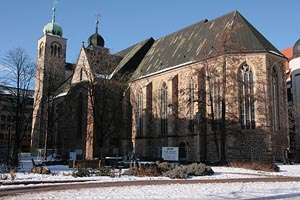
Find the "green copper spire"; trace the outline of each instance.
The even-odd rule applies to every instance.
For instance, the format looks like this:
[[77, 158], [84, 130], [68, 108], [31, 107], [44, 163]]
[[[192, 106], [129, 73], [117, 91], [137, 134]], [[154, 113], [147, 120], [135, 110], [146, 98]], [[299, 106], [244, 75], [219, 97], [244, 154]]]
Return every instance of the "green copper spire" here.
[[54, 24], [55, 20], [55, 16], [56, 8], [54, 8], [56, 7], [52, 8], [52, 13], [53, 11], [52, 17], [52, 21]]
[[56, 0], [54, 0], [53, 4], [52, 13], [52, 22], [55, 22], [55, 16], [56, 8], [56, 4], [59, 2]]
[[63, 33], [62, 27], [58, 24], [55, 21], [56, 4], [58, 3], [57, 0], [54, 0], [53, 4], [52, 13], [52, 22], [48, 23], [46, 26], [45, 25], [43, 30], [44, 34], [47, 34], [54, 35], [62, 37]]

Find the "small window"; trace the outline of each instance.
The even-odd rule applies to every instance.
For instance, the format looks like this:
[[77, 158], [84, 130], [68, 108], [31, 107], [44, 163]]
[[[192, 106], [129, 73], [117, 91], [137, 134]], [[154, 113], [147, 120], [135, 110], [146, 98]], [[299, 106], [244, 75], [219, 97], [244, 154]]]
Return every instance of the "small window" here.
[[44, 52], [44, 44], [45, 43], [41, 42], [39, 48], [39, 57], [42, 57]]

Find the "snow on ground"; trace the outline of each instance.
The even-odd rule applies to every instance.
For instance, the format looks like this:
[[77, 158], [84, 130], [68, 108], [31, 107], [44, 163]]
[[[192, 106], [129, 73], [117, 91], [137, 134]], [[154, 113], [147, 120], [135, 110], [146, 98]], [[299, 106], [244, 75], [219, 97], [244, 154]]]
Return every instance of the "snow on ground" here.
[[[182, 184], [176, 184], [153, 186], [131, 186], [121, 187], [99, 188], [94, 188], [75, 190], [55, 191], [51, 191], [38, 194], [24, 194], [20, 196], [4, 197], [8, 200], [19, 199], [29, 200], [46, 199], [67, 199], [77, 200], [85, 198], [86, 200], [93, 199], [173, 199], [227, 199], [231, 198], [236, 199], [300, 199], [300, 182], [276, 182], [230, 183], [218, 183], [217, 179], [248, 178], [276, 176], [285, 176], [300, 177], [300, 165], [284, 165], [278, 164], [280, 168], [280, 172], [266, 172], [249, 170], [237, 168], [219, 167], [212, 167], [215, 173], [211, 176], [191, 177], [191, 179], [215, 179], [216, 183]], [[165, 177], [144, 177], [122, 176], [120, 178], [100, 177], [76, 178], [69, 176], [64, 176], [74, 171], [66, 166], [49, 166], [51, 172], [57, 175], [42, 175], [27, 173], [31, 166], [30, 162], [23, 162], [23, 167], [17, 174], [15, 182], [32, 181], [43, 181], [66, 180], [92, 180], [94, 182], [123, 181], [169, 179]], [[21, 184], [20, 185], [0, 186], [0, 192], [6, 188], [11, 187], [26, 187]], [[13, 182], [11, 179], [5, 182]]]

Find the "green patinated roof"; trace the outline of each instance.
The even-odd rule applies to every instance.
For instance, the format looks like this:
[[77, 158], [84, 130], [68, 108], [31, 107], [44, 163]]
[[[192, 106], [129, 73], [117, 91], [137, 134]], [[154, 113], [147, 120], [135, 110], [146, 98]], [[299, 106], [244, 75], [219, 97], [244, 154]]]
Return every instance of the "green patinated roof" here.
[[55, 22], [51, 22], [47, 24], [46, 24], [43, 29], [43, 33], [46, 34], [50, 34], [62, 37], [63, 33], [62, 27], [58, 24]]
[[[171, 67], [186, 63], [193, 61], [199, 61], [208, 59], [225, 53], [238, 53], [261, 52], [272, 52], [281, 56], [283, 56], [279, 50], [278, 50], [237, 11], [235, 11], [211, 21], [205, 20], [201, 21], [183, 29], [156, 40], [137, 68], [132, 77], [134, 79], [154, 73], [162, 70], [166, 70]], [[222, 39], [226, 37], [228, 39]]]
[[52, 13], [53, 11], [52, 16], [52, 21], [44, 26], [43, 31], [44, 34], [49, 34], [58, 36], [62, 37], [63, 33], [63, 29], [62, 28], [59, 24], [55, 22], [55, 16], [56, 8], [54, 7], [53, 6]]

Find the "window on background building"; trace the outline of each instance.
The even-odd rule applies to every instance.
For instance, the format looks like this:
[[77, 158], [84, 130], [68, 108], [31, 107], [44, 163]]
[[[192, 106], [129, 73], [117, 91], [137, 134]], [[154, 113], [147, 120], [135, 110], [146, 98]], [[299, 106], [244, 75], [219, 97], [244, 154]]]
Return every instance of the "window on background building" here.
[[239, 75], [239, 99], [240, 119], [241, 129], [255, 129], [255, 120], [254, 89], [254, 78], [253, 73], [251, 69], [248, 65], [247, 63], [244, 63], [239, 70], [238, 77]]
[[160, 95], [160, 107], [161, 121], [160, 125], [161, 129], [161, 134], [162, 136], [166, 136], [168, 132], [168, 99], [167, 86], [165, 82], [163, 82], [162, 86], [161, 84]]
[[143, 93], [141, 88], [137, 90], [137, 110], [136, 117], [137, 115], [136, 120], [137, 120], [136, 124], [137, 136], [141, 137], [142, 135], [143, 137]]
[[280, 130], [280, 126], [279, 119], [280, 121], [279, 114], [279, 103], [280, 105], [279, 98], [279, 85], [278, 74], [275, 68], [276, 67], [273, 67], [272, 72], [272, 91], [273, 99], [272, 97], [273, 114], [273, 130], [278, 131], [276, 130]]
[[190, 77], [188, 85], [188, 93], [189, 97], [188, 101], [189, 113], [189, 130], [192, 134], [194, 131], [194, 83], [192, 77]]

